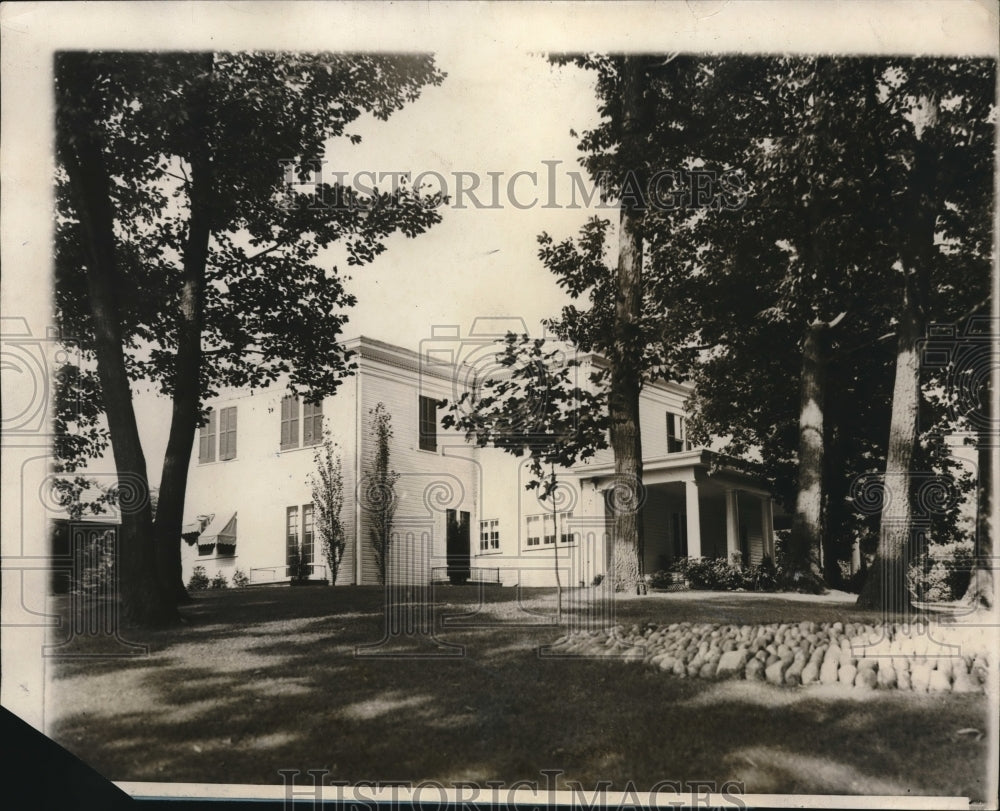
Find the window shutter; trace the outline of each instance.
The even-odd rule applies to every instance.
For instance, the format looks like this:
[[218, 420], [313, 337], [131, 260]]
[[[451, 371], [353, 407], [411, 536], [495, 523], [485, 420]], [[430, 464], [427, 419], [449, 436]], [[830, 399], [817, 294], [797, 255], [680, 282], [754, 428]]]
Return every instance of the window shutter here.
[[298, 415], [299, 406], [298, 399], [292, 396], [282, 398], [281, 409], [281, 428], [280, 445], [281, 449], [297, 448], [299, 444]]
[[220, 438], [219, 457], [222, 461], [234, 459], [236, 455], [237, 407], [230, 407], [221, 410], [220, 415]]
[[433, 398], [420, 396], [419, 403], [419, 446], [420, 450], [436, 451], [437, 447], [436, 437], [437, 427], [437, 401]]
[[209, 411], [208, 422], [200, 428], [199, 441], [199, 463], [215, 462], [215, 457], [216, 411]]

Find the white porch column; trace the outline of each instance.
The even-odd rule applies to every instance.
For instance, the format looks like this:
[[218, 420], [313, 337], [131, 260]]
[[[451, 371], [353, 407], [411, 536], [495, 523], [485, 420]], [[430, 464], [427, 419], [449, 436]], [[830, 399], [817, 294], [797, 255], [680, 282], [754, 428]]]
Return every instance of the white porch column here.
[[684, 482], [685, 488], [686, 516], [688, 557], [700, 557], [702, 553], [701, 548], [700, 521], [700, 514], [697, 482], [692, 479]]
[[726, 545], [727, 543], [727, 559], [732, 560], [733, 554], [740, 551], [739, 543], [738, 522], [738, 491], [731, 488], [726, 488], [725, 493]]
[[769, 495], [761, 498], [762, 534], [764, 554], [768, 555], [773, 562], [775, 558], [773, 526], [773, 518], [772, 499]]

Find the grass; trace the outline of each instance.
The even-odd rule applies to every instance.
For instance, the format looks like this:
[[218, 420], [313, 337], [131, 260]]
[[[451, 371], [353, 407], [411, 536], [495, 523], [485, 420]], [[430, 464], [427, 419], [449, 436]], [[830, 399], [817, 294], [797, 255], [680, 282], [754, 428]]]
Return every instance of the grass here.
[[[552, 591], [525, 591], [519, 603], [514, 589], [486, 589], [481, 605], [477, 588], [445, 587], [437, 590], [438, 642], [460, 648], [438, 648], [434, 640], [385, 644], [368, 651], [395, 655], [358, 658], [355, 649], [379, 643], [386, 629], [383, 595], [379, 588], [272, 588], [202, 592], [185, 608], [183, 628], [125, 633], [129, 640], [149, 646], [148, 656], [51, 659], [46, 701], [47, 732], [113, 781], [281, 784], [280, 769], [328, 769], [330, 778], [353, 782], [382, 779], [441, 782], [541, 780], [542, 769], [560, 770], [559, 786], [577, 780], [590, 791], [601, 780], [646, 791], [661, 780], [740, 781], [748, 793], [959, 795], [983, 800], [988, 735], [955, 734], [970, 727], [987, 733], [987, 699], [982, 695], [922, 695], [892, 691], [858, 695], [670, 678], [651, 668], [608, 660], [543, 658], [537, 650], [562, 633], [544, 615], [554, 607]], [[621, 599], [615, 613], [622, 623], [689, 621], [695, 622], [876, 621], [878, 616], [853, 609], [852, 597], [691, 592]], [[406, 658], [403, 653], [457, 652], [440, 658]], [[99, 638], [80, 642], [99, 653]]]

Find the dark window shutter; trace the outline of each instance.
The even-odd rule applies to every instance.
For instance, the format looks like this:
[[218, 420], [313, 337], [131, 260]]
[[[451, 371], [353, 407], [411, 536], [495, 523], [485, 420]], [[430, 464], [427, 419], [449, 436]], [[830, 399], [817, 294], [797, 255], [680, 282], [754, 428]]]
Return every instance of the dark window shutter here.
[[210, 411], [208, 417], [208, 422], [200, 428], [199, 441], [199, 463], [215, 462], [216, 411]]

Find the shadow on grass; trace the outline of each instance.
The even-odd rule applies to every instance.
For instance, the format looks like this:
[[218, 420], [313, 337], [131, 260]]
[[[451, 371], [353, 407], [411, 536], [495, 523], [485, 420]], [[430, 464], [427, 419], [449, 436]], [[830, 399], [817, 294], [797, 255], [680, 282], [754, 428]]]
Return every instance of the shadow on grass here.
[[[329, 778], [354, 782], [382, 779], [441, 782], [540, 779], [542, 769], [560, 770], [563, 781], [578, 781], [587, 789], [606, 779], [620, 790], [630, 781], [642, 791], [663, 780], [743, 781], [746, 792], [946, 794], [981, 798], [987, 743], [953, 733], [968, 726], [986, 730], [984, 696], [874, 693], [867, 699], [747, 684], [676, 680], [646, 666], [605, 660], [540, 658], [536, 650], [560, 633], [552, 627], [511, 626], [511, 592], [486, 591], [480, 616], [508, 623], [490, 627], [438, 628], [441, 640], [464, 647], [464, 656], [441, 658], [357, 658], [356, 648], [380, 641], [385, 629], [382, 592], [377, 589], [268, 589], [203, 594], [183, 609], [188, 623], [181, 629], [129, 633], [151, 649], [148, 657], [53, 660], [50, 665], [49, 735], [113, 780], [281, 784], [280, 769], [327, 769]], [[826, 604], [784, 603], [778, 598], [748, 604], [730, 596], [718, 599], [625, 601], [616, 615], [624, 622], [866, 620], [866, 616]], [[469, 613], [480, 602], [476, 590], [455, 589], [438, 595], [439, 615]], [[431, 642], [403, 643], [392, 652], [429, 652]], [[545, 606], [552, 594], [542, 591], [528, 596]]]

